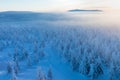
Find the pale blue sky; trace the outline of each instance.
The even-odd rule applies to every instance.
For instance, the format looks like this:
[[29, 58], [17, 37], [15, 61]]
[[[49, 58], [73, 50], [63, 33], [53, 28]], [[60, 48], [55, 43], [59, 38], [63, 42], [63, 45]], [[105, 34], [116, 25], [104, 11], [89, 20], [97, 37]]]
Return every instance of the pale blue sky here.
[[95, 8], [120, 8], [120, 0], [0, 0], [0, 11], [9, 11], [13, 10], [12, 11], [16, 10], [21, 11], [21, 10], [26, 11], [64, 11], [70, 9], [74, 9], [78, 8], [80, 9]]

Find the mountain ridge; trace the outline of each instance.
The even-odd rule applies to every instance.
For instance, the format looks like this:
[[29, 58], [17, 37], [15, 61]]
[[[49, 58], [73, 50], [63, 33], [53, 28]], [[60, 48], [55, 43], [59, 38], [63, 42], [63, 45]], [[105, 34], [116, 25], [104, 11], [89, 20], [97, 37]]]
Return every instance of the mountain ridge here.
[[68, 10], [68, 12], [103, 12], [103, 10], [95, 9], [70, 9], [72, 10]]

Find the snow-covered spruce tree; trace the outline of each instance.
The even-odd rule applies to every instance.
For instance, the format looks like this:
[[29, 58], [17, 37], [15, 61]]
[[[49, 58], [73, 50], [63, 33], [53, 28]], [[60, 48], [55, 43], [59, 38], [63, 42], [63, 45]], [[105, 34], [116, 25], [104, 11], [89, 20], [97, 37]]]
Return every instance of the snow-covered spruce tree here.
[[21, 59], [22, 60], [27, 59], [28, 55], [28, 52], [24, 50], [22, 50]]
[[97, 78], [99, 75], [103, 74], [103, 71], [101, 65], [98, 63], [97, 63], [93, 66], [95, 66], [94, 69], [94, 71], [93, 78]]
[[42, 80], [42, 76], [44, 76], [42, 74], [41, 67], [38, 67], [37, 70], [37, 80]]
[[40, 48], [44, 49], [46, 45], [46, 42], [44, 38], [43, 40], [41, 40], [40, 44]]
[[115, 69], [114, 64], [115, 63], [111, 62], [109, 72], [109, 80], [114, 80]]
[[71, 57], [72, 59], [70, 51], [66, 56], [67, 61], [70, 62], [71, 62]]
[[79, 63], [76, 58], [77, 57], [73, 57], [72, 62], [72, 67], [73, 71], [79, 71]]
[[18, 52], [15, 48], [15, 53], [13, 55], [13, 67], [15, 74], [18, 74], [19, 68], [20, 70], [19, 63], [19, 58], [18, 60], [19, 54]]
[[42, 71], [40, 67], [38, 67], [37, 70], [37, 79], [35, 80], [46, 80], [46, 77]]
[[94, 63], [91, 63], [90, 66], [90, 71], [88, 75], [92, 80], [94, 80], [94, 76], [93, 78], [94, 74], [94, 67], [95, 67]]
[[120, 63], [116, 64], [115, 73], [116, 71], [116, 78], [118, 78], [120, 80], [120, 64], [118, 64]]
[[19, 65], [18, 61], [16, 60], [14, 63], [13, 69], [14, 69], [15, 74], [18, 74], [20, 68]]
[[44, 57], [45, 55], [44, 50], [42, 49], [40, 49], [39, 56], [40, 59]]
[[53, 69], [49, 68], [47, 76], [47, 80], [53, 80], [53, 77], [52, 70]]
[[27, 58], [27, 66], [31, 66], [32, 64], [31, 58], [29, 54]]
[[39, 58], [38, 47], [38, 42], [36, 40], [34, 43], [34, 49], [33, 53], [34, 57], [34, 62], [37, 63], [39, 62]]
[[71, 53], [70, 44], [67, 44], [66, 48], [63, 53], [64, 55], [64, 56], [69, 63], [71, 60]]
[[19, 60], [18, 59], [19, 54], [15, 48], [13, 56], [13, 61]]
[[11, 62], [8, 62], [7, 65], [7, 71], [8, 73], [12, 73], [12, 66]]
[[111, 61], [110, 70], [111, 74], [110, 74], [112, 78], [110, 79], [116, 80], [120, 80], [120, 63], [119, 56], [120, 58], [119, 53], [117, 50], [118, 54], [113, 54], [112, 57]]
[[98, 56], [97, 60], [95, 66], [96, 64], [96, 75], [94, 76], [98, 77], [98, 76], [103, 74], [102, 61], [100, 57]]
[[85, 74], [83, 75], [88, 75], [90, 71], [90, 65], [87, 57], [85, 55], [82, 59], [81, 63], [80, 64], [79, 69], [80, 73]]
[[97, 61], [93, 61], [90, 65], [90, 70], [89, 75], [92, 79], [99, 78], [97, 77], [103, 74], [103, 72], [102, 65], [100, 57], [96, 58], [98, 59], [94, 59]]
[[39, 57], [42, 58], [45, 56], [44, 50], [45, 46], [45, 42], [43, 41], [41, 41], [38, 54], [39, 54]]
[[13, 68], [12, 71], [12, 73], [11, 80], [17, 80], [17, 77], [15, 72]]

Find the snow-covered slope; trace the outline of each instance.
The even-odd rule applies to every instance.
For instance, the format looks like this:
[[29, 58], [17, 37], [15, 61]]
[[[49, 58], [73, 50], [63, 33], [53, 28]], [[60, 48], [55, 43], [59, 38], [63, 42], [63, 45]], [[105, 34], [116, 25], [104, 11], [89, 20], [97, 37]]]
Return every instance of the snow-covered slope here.
[[120, 56], [119, 52], [120, 42], [120, 30], [119, 26], [120, 26], [117, 22], [115, 23], [111, 21], [104, 21], [103, 16], [104, 18], [108, 17], [106, 16], [101, 13], [94, 14], [90, 13], [91, 14], [75, 13], [44, 13], [24, 12], [1, 12], [0, 15], [0, 80], [56, 80], [119, 80], [120, 78], [120, 59], [119, 61]]

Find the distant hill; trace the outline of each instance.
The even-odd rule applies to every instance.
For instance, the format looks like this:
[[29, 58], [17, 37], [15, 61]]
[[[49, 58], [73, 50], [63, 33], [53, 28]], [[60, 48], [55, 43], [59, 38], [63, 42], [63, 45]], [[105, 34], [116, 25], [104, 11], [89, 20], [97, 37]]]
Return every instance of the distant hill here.
[[81, 9], [75, 9], [71, 10], [68, 10], [68, 12], [104, 12], [101, 10], [96, 10], [98, 9], [93, 10], [89, 10]]

